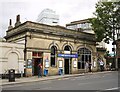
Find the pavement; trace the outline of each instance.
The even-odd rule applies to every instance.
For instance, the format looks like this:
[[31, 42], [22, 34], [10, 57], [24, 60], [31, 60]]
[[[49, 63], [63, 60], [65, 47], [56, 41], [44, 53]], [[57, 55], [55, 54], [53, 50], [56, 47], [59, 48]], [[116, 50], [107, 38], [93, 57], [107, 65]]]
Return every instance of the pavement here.
[[102, 72], [98, 72], [88, 73], [90, 72], [86, 73], [76, 74], [62, 75], [49, 76], [45, 76], [38, 78], [38, 76], [27, 77], [23, 77], [17, 78], [16, 77], [15, 82], [9, 82], [9, 80], [7, 79], [0, 79], [0, 83], [1, 81], [0, 86], [11, 85], [19, 84], [26, 83], [34, 82], [43, 81], [51, 80], [63, 78], [73, 77], [82, 76], [94, 74], [103, 73], [109, 73], [114, 71], [104, 71]]

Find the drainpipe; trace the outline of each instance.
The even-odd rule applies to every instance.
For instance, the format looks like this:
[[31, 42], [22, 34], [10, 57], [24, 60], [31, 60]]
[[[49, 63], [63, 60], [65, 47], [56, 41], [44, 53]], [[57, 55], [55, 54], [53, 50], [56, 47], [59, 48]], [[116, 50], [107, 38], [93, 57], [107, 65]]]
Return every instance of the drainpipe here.
[[24, 55], [24, 59], [25, 63], [24, 72], [26, 76], [26, 72], [25, 72], [27, 67], [27, 63], [26, 52], [26, 48], [27, 40], [27, 36], [25, 34], [25, 42]]

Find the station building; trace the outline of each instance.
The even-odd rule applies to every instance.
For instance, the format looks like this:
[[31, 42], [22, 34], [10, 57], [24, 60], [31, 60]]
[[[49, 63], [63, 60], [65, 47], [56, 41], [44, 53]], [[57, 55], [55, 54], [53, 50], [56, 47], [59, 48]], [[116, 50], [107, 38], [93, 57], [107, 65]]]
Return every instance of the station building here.
[[43, 75], [45, 68], [48, 72], [48, 75], [57, 75], [59, 74], [59, 70], [61, 69], [63, 74], [72, 74], [85, 72], [85, 62], [88, 61], [92, 63], [92, 71], [97, 71], [98, 67], [97, 65], [96, 54], [96, 45], [95, 34], [87, 33], [79, 31], [71, 30], [73, 29], [68, 29], [64, 27], [58, 25], [54, 26], [44, 24], [28, 21], [27, 21], [23, 23], [20, 22], [20, 15], [18, 15], [16, 20], [15, 27], [12, 26], [12, 22], [10, 19], [10, 24], [7, 31], [5, 38], [7, 41], [8, 42], [20, 43], [24, 43], [24, 54], [25, 70], [26, 76], [33, 76], [38, 74], [37, 69], [37, 65], [41, 62], [43, 66]]

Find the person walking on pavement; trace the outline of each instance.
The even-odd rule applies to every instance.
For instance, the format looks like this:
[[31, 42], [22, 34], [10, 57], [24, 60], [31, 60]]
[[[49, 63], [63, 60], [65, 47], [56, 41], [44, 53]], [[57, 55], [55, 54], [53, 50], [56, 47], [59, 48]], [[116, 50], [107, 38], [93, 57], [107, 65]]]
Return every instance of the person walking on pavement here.
[[38, 78], [41, 77], [42, 77], [42, 64], [40, 62], [38, 65]]
[[88, 63], [89, 72], [92, 72], [91, 67], [92, 65], [90, 61]]
[[100, 63], [100, 67], [101, 73], [104, 69], [104, 63], [101, 59], [99, 63]]
[[89, 67], [88, 62], [87, 60], [85, 63], [85, 73], [89, 72], [88, 71], [88, 65]]

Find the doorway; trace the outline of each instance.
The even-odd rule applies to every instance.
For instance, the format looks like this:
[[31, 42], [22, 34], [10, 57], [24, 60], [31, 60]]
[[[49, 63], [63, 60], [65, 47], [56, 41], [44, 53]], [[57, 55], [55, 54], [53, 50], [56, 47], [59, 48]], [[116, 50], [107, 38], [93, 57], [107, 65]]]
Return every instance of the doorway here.
[[33, 73], [34, 77], [36, 75], [38, 75], [38, 65], [40, 62], [43, 66], [42, 62], [42, 58], [34, 58], [33, 61]]
[[65, 74], [69, 74], [69, 59], [65, 59], [64, 62], [64, 72]]

